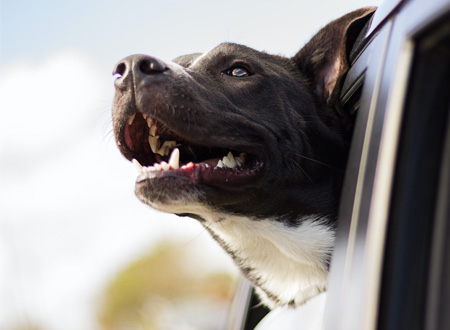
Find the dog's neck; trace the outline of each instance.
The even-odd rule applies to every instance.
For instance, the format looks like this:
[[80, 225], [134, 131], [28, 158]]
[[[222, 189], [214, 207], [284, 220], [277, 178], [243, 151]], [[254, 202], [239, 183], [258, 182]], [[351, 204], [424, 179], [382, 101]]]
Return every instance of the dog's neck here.
[[272, 308], [287, 304], [298, 306], [326, 289], [327, 277], [328, 272], [327, 268], [334, 241], [334, 231], [329, 225], [325, 225], [326, 220], [313, 216], [299, 220], [297, 226], [291, 226], [279, 221], [271, 219], [256, 220], [240, 216], [222, 216], [211, 213], [204, 224], [214, 237], [233, 258], [236, 263], [249, 279], [254, 283], [263, 303]]
[[169, 204], [149, 203], [154, 208], [167, 213], [198, 215], [201, 222], [219, 244], [227, 251], [244, 274], [254, 285], [263, 303], [269, 307], [273, 308], [284, 305], [299, 306], [326, 289], [328, 272], [328, 266], [334, 242], [335, 231], [328, 218], [311, 215], [288, 221], [273, 218], [265, 219], [258, 219], [228, 214], [213, 209], [195, 201], [176, 200]]

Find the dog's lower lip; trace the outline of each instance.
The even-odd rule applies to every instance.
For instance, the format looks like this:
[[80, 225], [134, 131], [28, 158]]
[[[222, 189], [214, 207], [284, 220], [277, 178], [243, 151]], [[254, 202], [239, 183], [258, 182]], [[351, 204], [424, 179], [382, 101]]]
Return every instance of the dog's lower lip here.
[[251, 168], [244, 168], [240, 167], [230, 168], [226, 166], [221, 167], [210, 165], [213, 163], [217, 163], [217, 159], [198, 163], [190, 162], [178, 168], [173, 168], [173, 166], [167, 163], [160, 164], [150, 167], [143, 167], [135, 160], [132, 161], [137, 165], [139, 171], [139, 175], [137, 179], [137, 184], [148, 181], [169, 178], [189, 179], [194, 184], [204, 184], [216, 186], [232, 186], [245, 184], [253, 181], [260, 177], [263, 171], [264, 163], [260, 161], [254, 161]]

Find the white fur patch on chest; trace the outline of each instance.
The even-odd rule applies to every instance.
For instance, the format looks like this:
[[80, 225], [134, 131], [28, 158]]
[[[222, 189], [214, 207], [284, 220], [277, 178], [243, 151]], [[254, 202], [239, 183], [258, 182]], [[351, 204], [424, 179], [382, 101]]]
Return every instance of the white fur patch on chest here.
[[264, 303], [271, 307], [288, 304], [297, 306], [326, 289], [327, 275], [328, 275], [327, 266], [332, 250], [334, 241], [334, 230], [321, 219], [313, 216], [299, 220], [296, 226], [287, 225], [280, 221], [268, 219], [254, 220], [245, 217], [229, 216], [213, 220], [206, 226], [224, 242], [231, 253], [235, 255], [238, 264], [255, 284]]
[[206, 221], [201, 223], [206, 227], [233, 258], [244, 274], [255, 286], [257, 292], [264, 304], [271, 308], [289, 304], [293, 306], [299, 306], [326, 289], [328, 272], [327, 266], [330, 258], [334, 243], [335, 231], [328, 223], [327, 219], [312, 215], [296, 220], [297, 225], [290, 225], [275, 219], [252, 219], [247, 217], [230, 215], [214, 211], [197, 202], [182, 200], [177, 200], [168, 205], [151, 205], [156, 209], [172, 213], [181, 213], [186, 212], [200, 215]]

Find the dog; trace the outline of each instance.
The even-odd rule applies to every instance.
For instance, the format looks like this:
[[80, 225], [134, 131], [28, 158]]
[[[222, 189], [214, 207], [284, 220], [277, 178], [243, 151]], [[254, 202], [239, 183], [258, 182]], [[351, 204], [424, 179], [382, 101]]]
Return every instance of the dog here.
[[116, 77], [112, 114], [115, 139], [121, 154], [138, 166], [139, 174], [134, 191], [139, 200], [157, 210], [197, 219], [233, 259], [242, 272], [253, 284], [262, 302], [270, 308], [286, 305], [297, 307], [326, 289], [329, 264], [333, 248], [338, 205], [353, 119], [339, 107], [339, 95], [342, 82], [349, 67], [348, 54], [363, 26], [376, 9], [371, 7], [352, 12], [326, 25], [292, 58], [267, 54], [239, 44], [223, 43], [208, 52], [185, 55], [168, 62], [146, 55], [132, 55], [120, 61], [113, 70]]

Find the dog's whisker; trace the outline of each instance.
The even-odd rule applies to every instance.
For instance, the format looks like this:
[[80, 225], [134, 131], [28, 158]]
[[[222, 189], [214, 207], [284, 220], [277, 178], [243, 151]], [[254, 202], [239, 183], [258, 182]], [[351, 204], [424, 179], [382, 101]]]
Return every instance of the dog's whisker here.
[[307, 157], [303, 155], [296, 153], [292, 153], [295, 155], [302, 158], [319, 164], [332, 169], [335, 169], [335, 167], [331, 165], [325, 163], [312, 158]]
[[211, 225], [212, 224], [208, 224], [205, 228], [204, 226], [201, 231], [192, 238], [188, 240], [188, 241], [183, 244], [183, 246], [186, 246], [190, 244], [196, 240], [207, 231], [208, 231]]
[[104, 140], [107, 144], [111, 143], [111, 140], [114, 139], [114, 133], [113, 129], [112, 129], [107, 132], [106, 133], [103, 137], [103, 142]]
[[292, 162], [295, 166], [297, 168], [301, 171], [308, 180], [312, 183], [314, 183], [314, 181], [302, 167], [297, 161], [293, 160], [292, 161]]

